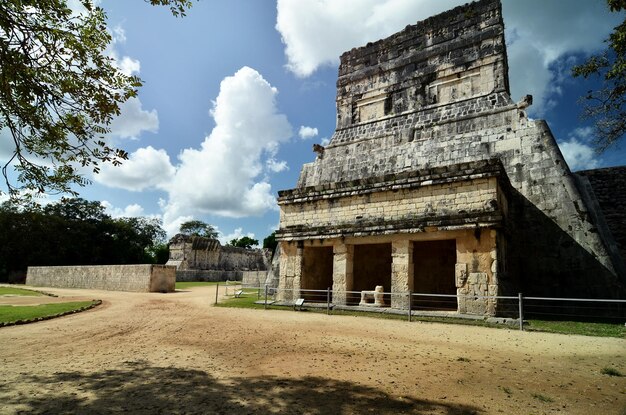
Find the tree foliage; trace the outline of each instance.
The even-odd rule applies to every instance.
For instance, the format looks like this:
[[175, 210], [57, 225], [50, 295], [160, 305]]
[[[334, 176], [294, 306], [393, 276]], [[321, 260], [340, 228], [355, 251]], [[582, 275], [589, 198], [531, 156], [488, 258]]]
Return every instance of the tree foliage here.
[[[142, 82], [138, 77], [122, 73], [105, 51], [112, 38], [107, 28], [105, 12], [91, 0], [79, 0], [85, 10], [79, 13], [69, 8], [66, 0], [3, 0], [0, 5], [0, 139], [12, 141], [13, 152], [9, 159], [3, 162], [2, 171], [8, 192], [15, 198], [21, 190], [75, 193], [71, 186], [75, 184], [84, 185], [88, 183], [81, 171], [86, 168], [98, 173], [100, 163], [109, 162], [118, 165], [129, 156], [124, 150], [110, 147], [105, 140], [112, 119], [120, 113], [120, 105], [135, 95]], [[188, 0], [148, 0], [152, 5], [167, 5], [175, 16], [181, 16], [192, 3]], [[8, 177], [11, 168], [17, 172], [17, 184]]]
[[27, 266], [66, 265], [93, 265], [147, 263], [163, 262], [163, 254], [157, 258], [158, 247], [164, 244], [166, 234], [161, 225], [160, 220], [149, 218], [112, 218], [106, 214], [101, 203], [72, 198], [42, 207], [34, 202], [19, 206], [15, 203], [7, 202], [0, 205], [0, 281], [12, 274], [25, 275]]
[[214, 239], [218, 238], [218, 233], [213, 226], [202, 221], [198, 220], [193, 220], [182, 223], [180, 226], [179, 232], [185, 235], [192, 236], [199, 236]]
[[[626, 132], [626, 19], [616, 27], [607, 40], [608, 48], [603, 54], [591, 56], [584, 64], [575, 66], [572, 70], [573, 76], [587, 78], [593, 75], [603, 78], [603, 87], [596, 91], [589, 91], [585, 97], [587, 102], [584, 110], [583, 117], [594, 120], [595, 132], [594, 143], [597, 151], [602, 152], [620, 140]], [[626, 0], [607, 0], [609, 8], [612, 12], [620, 12], [626, 9]]]
[[276, 232], [274, 231], [268, 236], [263, 240], [263, 248], [268, 249], [273, 253], [278, 243], [276, 239]]
[[233, 239], [227, 244], [236, 247], [244, 248], [246, 249], [250, 249], [254, 246], [258, 245], [259, 241], [255, 239], [251, 238], [247, 236], [242, 236], [244, 237], [238, 238]]

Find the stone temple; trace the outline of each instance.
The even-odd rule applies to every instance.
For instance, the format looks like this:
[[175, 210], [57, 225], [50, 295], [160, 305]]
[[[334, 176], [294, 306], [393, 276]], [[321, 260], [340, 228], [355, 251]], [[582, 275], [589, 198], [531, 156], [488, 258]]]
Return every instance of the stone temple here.
[[[510, 96], [503, 21], [500, 0], [480, 0], [421, 21], [385, 39], [348, 51], [341, 56], [337, 86], [337, 127], [327, 147], [315, 145], [316, 161], [303, 165], [296, 188], [279, 192], [280, 228], [277, 233], [280, 255], [279, 298], [286, 301], [311, 295], [299, 290], [333, 288], [333, 304], [357, 305], [361, 297], [346, 295], [345, 291], [366, 291], [382, 285], [385, 292], [458, 295], [440, 307], [461, 313], [495, 315], [498, 311], [498, 301], [479, 297], [523, 294], [553, 297], [624, 298], [624, 261], [596, 197], [589, 175], [571, 173], [546, 122], [527, 118], [526, 109], [532, 102], [530, 95], [515, 103]], [[407, 295], [389, 295], [385, 302], [392, 308], [408, 308]]]

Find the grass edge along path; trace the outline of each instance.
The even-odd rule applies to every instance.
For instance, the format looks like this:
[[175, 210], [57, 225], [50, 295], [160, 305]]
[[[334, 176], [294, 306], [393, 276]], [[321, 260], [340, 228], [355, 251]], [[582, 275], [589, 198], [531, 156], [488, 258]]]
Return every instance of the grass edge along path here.
[[46, 294], [35, 290], [26, 289], [22, 288], [5, 286], [0, 286], [0, 296], [8, 295], [13, 296], [41, 296]]
[[[600, 337], [609, 337], [626, 339], [626, 327], [622, 324], [595, 323], [587, 322], [563, 321], [530, 320], [528, 326], [525, 322], [525, 330], [530, 331], [572, 335], [580, 335]], [[451, 317], [431, 317], [413, 316], [411, 321], [417, 321], [450, 324], [457, 324], [479, 326], [504, 329], [515, 329], [508, 325], [489, 323], [483, 320], [462, 319]], [[257, 295], [253, 293], [245, 293], [240, 298], [233, 297], [222, 300], [215, 305], [221, 307], [264, 309], [264, 304], [254, 304], [257, 299]], [[407, 320], [406, 315], [371, 313], [360, 311], [333, 310], [330, 314], [337, 315], [346, 315], [388, 319]], [[291, 311], [291, 307], [272, 305], [268, 303], [267, 309]], [[304, 307], [305, 311], [311, 312], [326, 313], [326, 308], [317, 309]]]
[[101, 304], [102, 300], [93, 300], [89, 301], [73, 302], [46, 304], [31, 306], [20, 306], [4, 305], [0, 306], [0, 327], [24, 324], [51, 319], [88, 310], [93, 308]]

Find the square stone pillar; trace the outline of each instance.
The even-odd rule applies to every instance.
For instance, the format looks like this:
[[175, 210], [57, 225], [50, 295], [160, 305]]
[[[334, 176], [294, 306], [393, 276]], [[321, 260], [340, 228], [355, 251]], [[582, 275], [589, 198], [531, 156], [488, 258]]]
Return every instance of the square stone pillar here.
[[333, 304], [346, 305], [347, 301], [346, 291], [349, 291], [353, 289], [353, 269], [354, 247], [353, 245], [349, 245], [339, 242], [333, 246], [333, 295], [332, 300]]
[[391, 292], [397, 294], [392, 294], [391, 301], [391, 307], [398, 309], [408, 309], [408, 292], [413, 290], [414, 275], [413, 252], [413, 244], [408, 240], [400, 240], [392, 242]]
[[303, 248], [298, 246], [293, 242], [279, 242], [280, 252], [280, 268], [278, 289], [279, 289], [277, 297], [278, 301], [291, 301], [300, 297], [301, 276], [302, 272], [302, 262]]

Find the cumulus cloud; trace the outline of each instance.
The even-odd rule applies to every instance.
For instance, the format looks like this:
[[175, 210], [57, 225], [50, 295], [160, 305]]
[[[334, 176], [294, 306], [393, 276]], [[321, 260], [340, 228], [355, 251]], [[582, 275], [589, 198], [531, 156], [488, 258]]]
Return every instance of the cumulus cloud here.
[[129, 155], [129, 159], [125, 161], [119, 166], [114, 166], [110, 164], [106, 164], [102, 165], [100, 173], [94, 176], [94, 180], [107, 186], [120, 188], [132, 191], [137, 191], [164, 186], [172, 179], [175, 173], [175, 169], [172, 165], [168, 154], [162, 149], [157, 150], [150, 146], [144, 148], [140, 148]]
[[109, 202], [103, 199], [100, 204], [104, 207], [107, 214], [114, 218], [127, 217], [136, 217], [145, 216], [143, 207], [137, 203], [128, 205], [124, 209], [116, 207]]
[[318, 135], [318, 129], [316, 128], [305, 126], [300, 126], [300, 128], [298, 134], [301, 139], [304, 140], [312, 138]]
[[280, 144], [292, 137], [292, 129], [285, 115], [278, 112], [276, 106], [277, 89], [273, 87], [254, 69], [245, 66], [232, 76], [227, 77], [221, 82], [220, 91], [210, 110], [216, 125], [199, 147], [185, 149], [179, 155], [175, 173], [172, 179], [164, 186], [168, 193], [168, 199], [163, 204], [165, 224], [178, 221], [180, 217], [193, 215], [212, 214], [229, 217], [238, 217], [260, 215], [269, 210], [275, 209], [277, 205], [266, 173], [281, 171], [287, 168], [286, 162], [274, 160]]
[[[593, 52], [603, 47], [603, 41], [620, 19], [619, 14], [609, 14], [604, 1], [570, 0], [564, 8], [562, 2], [537, 0], [504, 0], [503, 6], [509, 61], [512, 96], [516, 100], [529, 93], [533, 95], [535, 103], [529, 113], [540, 116], [550, 107], [554, 94], [558, 94], [561, 80], [558, 73], [557, 63], [571, 54]], [[278, 0], [276, 29], [281, 33], [287, 59], [287, 68], [299, 77], [307, 77], [320, 67], [337, 65], [343, 52], [390, 35], [418, 21], [466, 2], [466, 0], [342, 0]]]
[[144, 131], [155, 133], [158, 132], [159, 124], [158, 115], [156, 110], [147, 111], [142, 108], [142, 104], [139, 98], [134, 97], [129, 99], [120, 106], [121, 114], [112, 120], [110, 127], [112, 136], [123, 138], [137, 139]]
[[582, 127], [574, 130], [569, 136], [569, 140], [558, 143], [562, 153], [571, 170], [573, 171], [597, 168], [602, 160], [597, 158], [593, 148], [588, 144], [593, 134], [593, 129], [590, 127]]
[[180, 224], [197, 216], [210, 214], [228, 217], [258, 216], [277, 207], [269, 180], [268, 174], [287, 170], [287, 162], [275, 159], [280, 145], [293, 136], [292, 128], [284, 114], [279, 113], [276, 107], [277, 88], [272, 87], [255, 69], [243, 67], [232, 76], [227, 77], [221, 82], [220, 90], [210, 112], [215, 121], [215, 126], [198, 148], [186, 148], [179, 154], [175, 166], [165, 151], [149, 147], [137, 149], [120, 167], [105, 166], [95, 180], [106, 185], [135, 191], [153, 188], [161, 189], [167, 192], [167, 198], [160, 201], [165, 229], [171, 235], [177, 232]]

